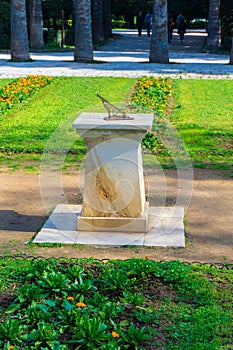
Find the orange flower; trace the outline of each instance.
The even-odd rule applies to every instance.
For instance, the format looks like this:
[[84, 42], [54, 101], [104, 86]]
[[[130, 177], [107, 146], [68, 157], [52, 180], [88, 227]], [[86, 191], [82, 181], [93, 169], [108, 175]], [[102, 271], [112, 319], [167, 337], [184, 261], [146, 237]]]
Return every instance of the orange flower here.
[[14, 345], [10, 345], [9, 344], [8, 349], [14, 349], [15, 346]]
[[69, 301], [73, 301], [74, 299], [74, 297], [70, 296], [69, 295], [66, 299]]
[[120, 336], [117, 332], [113, 331], [111, 332], [113, 333], [111, 333], [114, 338], [119, 338]]
[[57, 299], [60, 301], [64, 300], [60, 297]]
[[150, 260], [152, 259], [148, 256], [145, 256], [145, 259]]
[[77, 305], [75, 306], [83, 308], [87, 307], [87, 305], [86, 304], [82, 302], [79, 302], [75, 304]]

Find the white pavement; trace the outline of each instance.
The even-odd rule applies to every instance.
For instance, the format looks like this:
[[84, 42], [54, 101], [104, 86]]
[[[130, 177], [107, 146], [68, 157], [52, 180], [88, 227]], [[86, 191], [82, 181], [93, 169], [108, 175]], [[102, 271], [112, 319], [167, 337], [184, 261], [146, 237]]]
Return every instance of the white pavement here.
[[51, 76], [103, 76], [126, 77], [137, 77], [147, 75], [166, 75], [174, 77], [192, 78], [196, 78], [200, 77], [204, 78], [233, 79], [233, 65], [229, 65], [229, 55], [220, 54], [198, 53], [193, 51], [190, 45], [192, 42], [192, 36], [199, 37], [204, 40], [206, 33], [202, 32], [191, 32], [186, 34], [187, 39], [182, 50], [181, 48], [177, 33], [174, 33], [172, 48], [169, 46], [169, 64], [155, 64], [149, 63], [149, 53], [150, 39], [145, 35], [139, 38], [134, 30], [117, 32], [117, 38], [109, 42], [94, 52], [94, 57], [95, 63], [90, 64], [73, 62], [73, 52], [39, 53], [31, 53], [32, 62], [19, 62], [21, 63], [10, 62], [10, 54], [6, 53], [0, 52], [0, 78], [11, 78], [23, 76], [30, 74], [41, 74]]

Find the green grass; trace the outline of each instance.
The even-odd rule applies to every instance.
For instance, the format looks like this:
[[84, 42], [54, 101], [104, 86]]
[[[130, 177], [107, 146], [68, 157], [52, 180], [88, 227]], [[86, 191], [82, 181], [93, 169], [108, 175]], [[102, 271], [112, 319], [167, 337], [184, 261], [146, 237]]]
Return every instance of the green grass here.
[[10, 257], [0, 260], [0, 344], [2, 349], [9, 349], [10, 344], [15, 350], [52, 349], [68, 350], [81, 349], [133, 349], [148, 350], [153, 349], [176, 350], [209, 350], [230, 349], [232, 342], [232, 330], [233, 275], [232, 266], [220, 269], [213, 266], [197, 264], [190, 265], [177, 261], [158, 262], [145, 259], [132, 259], [125, 261], [109, 261], [105, 263], [92, 259], [68, 260], [36, 260], [13, 259]]
[[16, 162], [19, 162], [19, 153], [23, 164], [25, 161], [25, 156], [30, 160], [36, 159], [36, 154], [42, 154], [48, 140], [55, 131], [56, 142], [47, 146], [54, 147], [54, 152], [63, 152], [67, 145], [67, 141], [71, 152], [76, 154], [76, 158], [82, 158], [85, 151], [85, 143], [75, 133], [71, 126], [72, 123], [81, 112], [86, 111], [103, 111], [101, 100], [95, 95], [99, 93], [114, 103], [118, 103], [123, 101], [130, 90], [134, 80], [121, 78], [68, 78], [54, 78], [50, 85], [40, 90], [34, 97], [15, 107], [10, 111], [0, 117], [1, 130], [0, 139], [0, 148], [2, 152], [0, 159], [4, 165], [6, 159], [17, 159]]
[[217, 168], [222, 168], [232, 166], [233, 146], [233, 80], [176, 80], [173, 82], [174, 96], [174, 109], [170, 119], [172, 123], [178, 130], [189, 152], [194, 165], [211, 165]]
[[12, 81], [14, 79], [0, 79], [0, 87], [2, 87], [6, 85]]
[[[85, 145], [82, 139], [76, 135], [71, 125], [75, 118], [83, 111], [103, 111], [101, 102], [96, 95], [98, 92], [114, 104], [119, 104], [126, 100], [136, 80], [127, 78], [112, 78], [104, 77], [97, 78], [61, 77], [54, 78], [51, 84], [38, 91], [35, 96], [15, 107], [0, 117], [1, 132], [0, 137], [0, 164], [7, 166], [13, 171], [21, 167], [29, 171], [37, 171], [41, 153], [53, 150], [53, 154], [69, 153], [63, 163], [58, 158], [58, 163], [67, 169], [74, 165], [78, 167], [85, 154]], [[174, 103], [171, 115], [168, 118], [179, 134], [174, 133], [173, 138], [179, 137], [185, 145], [194, 166], [201, 167], [209, 167], [223, 169], [232, 169], [233, 143], [233, 104], [232, 100], [233, 86], [233, 80], [200, 80], [178, 79], [173, 81], [173, 99]], [[174, 166], [172, 151], [172, 142], [163, 145], [163, 134], [154, 151], [157, 159], [163, 167]], [[147, 155], [143, 158], [149, 164], [153, 164], [153, 156]], [[10, 81], [8, 78], [0, 81], [0, 86]], [[151, 102], [153, 99], [152, 90], [149, 95]], [[160, 130], [164, 129], [163, 121]], [[169, 134], [171, 129], [167, 129]], [[146, 109], [146, 101], [144, 105]]]

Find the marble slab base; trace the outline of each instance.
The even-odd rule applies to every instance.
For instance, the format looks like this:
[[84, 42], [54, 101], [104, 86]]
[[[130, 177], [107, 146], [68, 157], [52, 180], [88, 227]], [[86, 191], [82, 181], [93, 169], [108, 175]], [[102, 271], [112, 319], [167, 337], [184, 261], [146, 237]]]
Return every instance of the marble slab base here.
[[103, 232], [83, 231], [77, 231], [77, 219], [80, 217], [82, 206], [80, 205], [59, 204], [55, 209], [46, 222], [43, 227], [38, 233], [33, 241], [35, 243], [57, 243], [72, 244], [95, 245], [117, 246], [132, 245], [143, 246], [178, 247], [185, 247], [184, 227], [183, 223], [184, 213], [184, 209], [179, 207], [149, 207], [149, 223], [148, 232], [144, 233], [136, 232], [113, 232], [107, 231]]
[[148, 231], [149, 213], [149, 203], [146, 201], [145, 210], [142, 217], [140, 218], [113, 217], [84, 217], [80, 216], [77, 220], [77, 231], [87, 231], [104, 232], [109, 231], [114, 232], [118, 232], [120, 231], [130, 233], [128, 232], [133, 232], [144, 233]]

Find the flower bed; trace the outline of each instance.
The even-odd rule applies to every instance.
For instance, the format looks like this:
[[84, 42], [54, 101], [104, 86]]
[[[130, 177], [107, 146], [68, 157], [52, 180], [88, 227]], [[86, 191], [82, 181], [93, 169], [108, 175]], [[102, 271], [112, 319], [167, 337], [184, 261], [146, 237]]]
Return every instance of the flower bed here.
[[114, 261], [102, 262], [91, 259], [83, 259], [70, 261], [53, 259], [45, 260], [27, 260], [19, 258], [16, 262], [15, 257], [0, 261], [1, 280], [0, 297], [0, 348], [4, 350], [93, 350], [111, 350], [192, 349], [208, 350], [227, 348], [231, 341], [230, 321], [232, 316], [232, 271], [205, 266], [191, 265], [176, 261], [159, 262], [146, 259], [131, 259], [124, 261]]
[[[158, 150], [164, 149], [161, 140], [160, 135], [163, 134], [166, 127], [166, 122], [164, 118], [169, 104], [169, 100], [172, 92], [172, 88], [171, 79], [167, 78], [157, 77], [141, 77], [137, 82], [135, 86], [134, 92], [132, 94], [129, 102], [130, 106], [136, 106], [137, 110], [148, 113], [154, 113], [155, 115], [152, 128], [142, 140], [142, 145], [147, 148], [155, 154], [156, 154]], [[166, 154], [166, 156], [168, 151], [164, 150]]]
[[36, 91], [47, 85], [51, 82], [52, 78], [50, 77], [39, 75], [30, 75], [28, 76], [15, 79], [4, 87], [0, 88], [0, 114], [3, 114], [17, 104], [22, 102], [35, 94]]
[[131, 104], [144, 108], [145, 110], [152, 111], [163, 116], [165, 115], [165, 112], [169, 103], [169, 98], [171, 95], [172, 88], [171, 84], [171, 80], [169, 78], [155, 77], [143, 77], [138, 80], [135, 86], [135, 89], [131, 96], [130, 103]]

